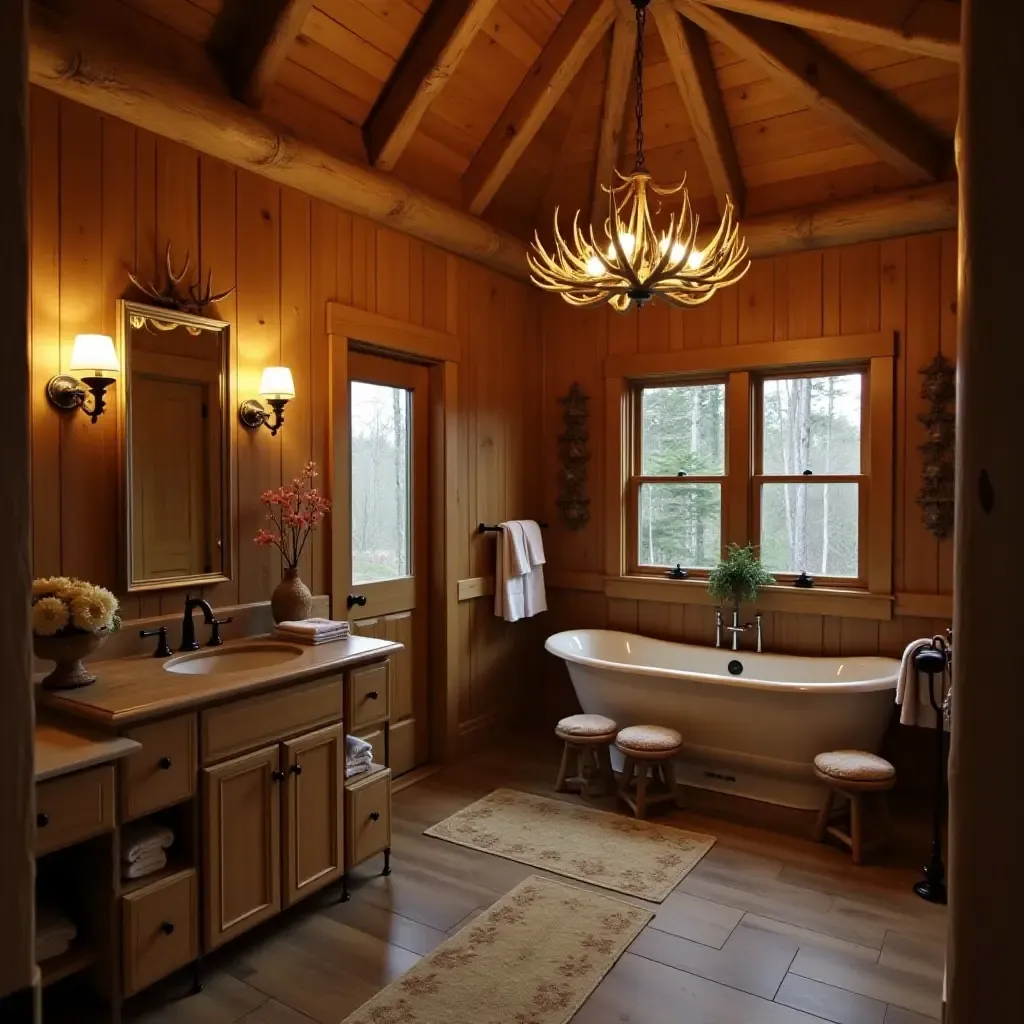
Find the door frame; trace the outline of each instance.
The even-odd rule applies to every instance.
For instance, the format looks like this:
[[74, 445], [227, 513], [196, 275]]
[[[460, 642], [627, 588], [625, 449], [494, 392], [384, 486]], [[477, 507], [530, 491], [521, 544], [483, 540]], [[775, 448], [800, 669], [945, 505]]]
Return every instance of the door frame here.
[[427, 366], [429, 374], [428, 549], [429, 760], [435, 763], [451, 762], [457, 754], [458, 730], [457, 655], [458, 575], [457, 559], [459, 513], [458, 470], [458, 365], [462, 349], [458, 335], [399, 321], [331, 300], [326, 306], [330, 373], [329, 492], [333, 502], [330, 528], [332, 617], [348, 617], [342, 605], [351, 577], [351, 542], [351, 516], [349, 374], [349, 353], [351, 345], [378, 350], [381, 355], [413, 360]]

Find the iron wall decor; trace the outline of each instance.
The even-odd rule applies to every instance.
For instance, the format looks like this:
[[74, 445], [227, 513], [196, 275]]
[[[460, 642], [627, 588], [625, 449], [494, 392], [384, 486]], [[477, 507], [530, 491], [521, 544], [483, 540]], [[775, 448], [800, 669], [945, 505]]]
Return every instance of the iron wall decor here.
[[928, 410], [917, 417], [927, 430], [927, 440], [918, 447], [924, 457], [922, 469], [922, 485], [916, 502], [922, 509], [922, 520], [927, 529], [938, 539], [947, 539], [952, 532], [954, 519], [955, 433], [955, 419], [956, 373], [954, 365], [939, 353], [928, 366], [919, 371], [923, 376], [921, 395], [929, 404]]
[[586, 496], [587, 467], [590, 457], [588, 442], [589, 397], [583, 392], [578, 383], [573, 381], [565, 397], [558, 398], [563, 407], [564, 433], [558, 437], [560, 449], [560, 495], [557, 503], [568, 526], [574, 529], [582, 528], [589, 520], [589, 500]]

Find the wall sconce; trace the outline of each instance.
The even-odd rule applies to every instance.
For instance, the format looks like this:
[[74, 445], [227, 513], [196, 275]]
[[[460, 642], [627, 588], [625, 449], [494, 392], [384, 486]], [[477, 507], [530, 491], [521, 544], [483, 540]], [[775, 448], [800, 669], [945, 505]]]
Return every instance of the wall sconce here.
[[[47, 396], [54, 406], [64, 412], [82, 408], [94, 425], [105, 410], [105, 392], [117, 379], [111, 375], [120, 372], [119, 360], [111, 336], [95, 334], [80, 334], [75, 337], [69, 369], [73, 371], [92, 371], [91, 375], [78, 377], [70, 375], [59, 375], [51, 378], [47, 385]], [[92, 396], [91, 409], [87, 404], [89, 394]]]
[[292, 375], [289, 367], [266, 367], [262, 374], [260, 386], [260, 397], [266, 400], [273, 411], [273, 416], [258, 399], [245, 400], [240, 406], [239, 417], [243, 425], [249, 428], [268, 427], [272, 436], [276, 436], [284, 421], [283, 412], [285, 405], [296, 396]]

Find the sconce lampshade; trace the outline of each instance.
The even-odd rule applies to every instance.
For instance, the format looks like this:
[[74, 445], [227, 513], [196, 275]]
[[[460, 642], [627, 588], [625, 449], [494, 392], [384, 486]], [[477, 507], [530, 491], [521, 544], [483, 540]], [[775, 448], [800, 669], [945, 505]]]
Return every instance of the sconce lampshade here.
[[270, 400], [292, 400], [295, 396], [295, 388], [290, 368], [278, 366], [279, 367], [268, 367], [263, 370], [259, 393], [261, 397]]
[[97, 334], [80, 334], [75, 337], [69, 369], [73, 372], [78, 371], [92, 371], [97, 376], [119, 372], [120, 366], [113, 339], [109, 336]]

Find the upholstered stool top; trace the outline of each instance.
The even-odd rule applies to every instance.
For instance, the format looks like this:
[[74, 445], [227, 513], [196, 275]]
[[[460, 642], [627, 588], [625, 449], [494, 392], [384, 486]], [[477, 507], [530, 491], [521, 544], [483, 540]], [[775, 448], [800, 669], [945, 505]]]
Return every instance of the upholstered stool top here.
[[648, 753], [675, 751], [682, 743], [681, 734], [674, 729], [651, 725], [638, 725], [621, 729], [616, 738], [616, 745], [625, 753], [632, 751]]
[[842, 750], [822, 753], [815, 757], [814, 765], [818, 772], [838, 781], [867, 782], [882, 782], [895, 778], [895, 769], [888, 761], [874, 754], [855, 750]]
[[615, 733], [617, 726], [615, 721], [605, 716], [594, 714], [577, 714], [562, 719], [557, 724], [557, 731], [564, 736], [574, 736], [582, 738], [603, 736], [607, 736]]

